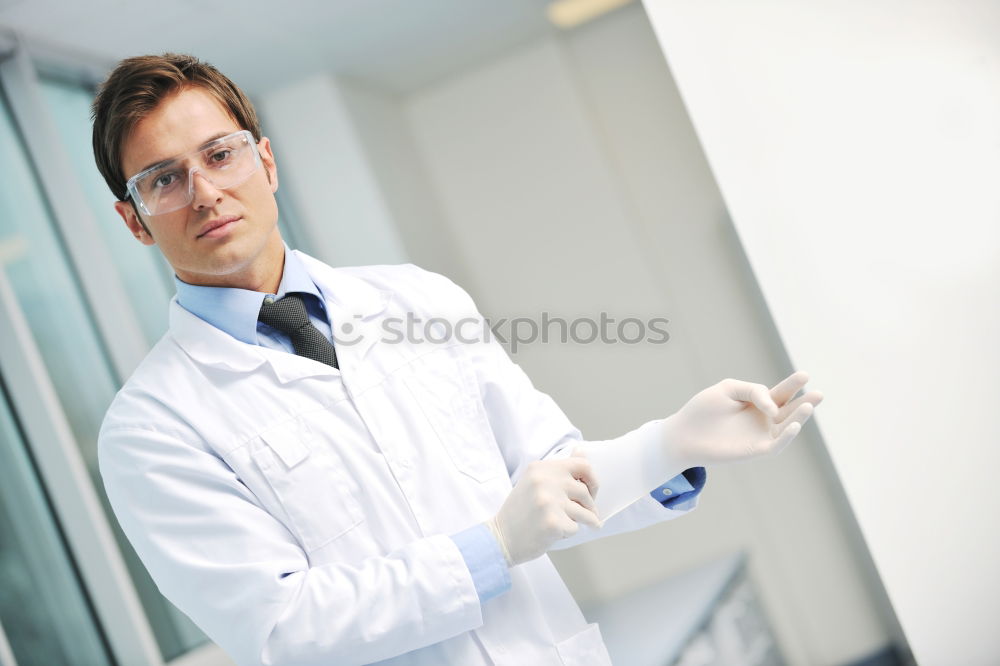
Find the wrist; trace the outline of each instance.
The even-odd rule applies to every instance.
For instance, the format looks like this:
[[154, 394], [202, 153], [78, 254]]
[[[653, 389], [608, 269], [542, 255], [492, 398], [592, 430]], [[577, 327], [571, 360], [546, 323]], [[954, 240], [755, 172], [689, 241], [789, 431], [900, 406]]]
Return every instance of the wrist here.
[[692, 455], [691, 449], [687, 444], [678, 423], [676, 412], [661, 421], [660, 434], [665, 457], [671, 461], [672, 465], [681, 471], [695, 467], [703, 466], [703, 463], [698, 461], [696, 456]]
[[496, 541], [503, 555], [509, 569], [514, 566], [514, 565], [501, 529], [497, 520], [496, 516], [485, 522], [485, 524]]

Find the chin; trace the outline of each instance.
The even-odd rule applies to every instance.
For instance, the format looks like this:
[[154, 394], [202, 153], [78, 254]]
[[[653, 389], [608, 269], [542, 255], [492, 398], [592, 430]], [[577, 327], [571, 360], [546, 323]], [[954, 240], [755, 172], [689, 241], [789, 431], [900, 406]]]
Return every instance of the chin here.
[[[238, 238], [220, 245], [206, 260], [205, 265], [199, 267], [201, 274], [223, 277], [244, 274], [268, 273], [272, 262], [267, 251], [269, 238], [260, 239]], [[281, 256], [283, 256], [283, 246], [281, 246]]]

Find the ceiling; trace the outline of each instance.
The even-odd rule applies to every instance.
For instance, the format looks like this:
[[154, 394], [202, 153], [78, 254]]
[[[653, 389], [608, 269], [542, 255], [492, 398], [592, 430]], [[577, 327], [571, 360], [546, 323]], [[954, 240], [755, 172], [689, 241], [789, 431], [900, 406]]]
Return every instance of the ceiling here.
[[546, 0], [177, 0], [150, 2], [131, 0], [0, 0], [0, 26], [20, 32], [30, 49], [70, 54], [71, 59], [97, 62], [106, 67], [124, 56], [171, 51], [192, 53], [216, 66], [254, 95], [313, 73], [326, 72], [347, 76], [388, 92], [405, 93], [495, 56], [519, 44], [540, 38], [554, 31], [545, 18]]

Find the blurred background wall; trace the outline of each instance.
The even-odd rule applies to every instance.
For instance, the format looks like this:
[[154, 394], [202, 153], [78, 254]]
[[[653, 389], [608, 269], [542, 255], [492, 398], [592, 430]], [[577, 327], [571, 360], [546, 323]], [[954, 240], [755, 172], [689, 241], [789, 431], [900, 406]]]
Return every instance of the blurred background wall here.
[[646, 5], [786, 349], [795, 361], [817, 373], [835, 399], [820, 410], [819, 426], [900, 621], [921, 663], [998, 663], [1000, 648], [994, 618], [1000, 617], [1000, 538], [994, 526], [1000, 513], [1000, 489], [995, 482], [1000, 424], [994, 416], [1000, 326], [1000, 228], [1000, 49], [994, 35], [1000, 26], [1000, 5], [992, 2], [752, 3], [713, 1], [695, 4], [653, 0]]

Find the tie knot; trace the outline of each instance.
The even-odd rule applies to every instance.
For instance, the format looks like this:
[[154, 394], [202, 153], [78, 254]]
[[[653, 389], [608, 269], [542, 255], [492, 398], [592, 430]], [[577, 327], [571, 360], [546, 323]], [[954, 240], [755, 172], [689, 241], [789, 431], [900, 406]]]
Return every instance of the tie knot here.
[[283, 297], [270, 302], [267, 298], [262, 304], [259, 313], [259, 321], [272, 327], [286, 334], [290, 334], [309, 324], [310, 320], [304, 304], [300, 297], [296, 294], [287, 294]]

